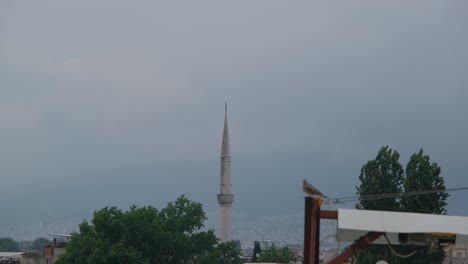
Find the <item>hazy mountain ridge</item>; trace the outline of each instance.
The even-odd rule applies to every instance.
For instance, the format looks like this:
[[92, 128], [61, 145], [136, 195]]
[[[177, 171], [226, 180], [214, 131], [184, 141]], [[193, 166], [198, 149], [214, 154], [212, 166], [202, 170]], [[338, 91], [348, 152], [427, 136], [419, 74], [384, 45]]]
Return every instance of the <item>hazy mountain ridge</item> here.
[[[255, 217], [249, 214], [233, 213], [233, 239], [237, 239], [241, 241], [243, 245], [247, 246], [251, 244], [256, 240], [268, 240], [277, 242], [279, 245], [294, 244], [302, 245], [303, 241], [303, 225], [304, 217], [302, 211], [301, 213], [291, 214]], [[79, 231], [78, 226], [84, 219], [69, 219], [67, 220], [56, 221], [48, 223], [40, 221], [29, 224], [31, 225], [5, 226], [0, 227], [0, 237], [11, 237], [18, 241], [27, 240], [32, 240], [38, 237], [49, 237], [50, 234], [65, 234]], [[205, 229], [216, 229], [219, 224], [219, 216], [217, 211], [207, 212], [208, 219], [205, 223]], [[335, 232], [336, 226], [336, 222], [332, 221], [322, 221], [321, 232], [321, 237], [325, 237]]]

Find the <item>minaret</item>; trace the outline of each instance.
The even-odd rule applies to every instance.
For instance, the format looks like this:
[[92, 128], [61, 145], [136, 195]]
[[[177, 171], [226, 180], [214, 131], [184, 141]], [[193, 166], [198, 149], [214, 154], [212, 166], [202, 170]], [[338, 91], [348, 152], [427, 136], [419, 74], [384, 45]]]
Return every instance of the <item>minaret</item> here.
[[231, 211], [231, 206], [233, 202], [233, 198], [234, 196], [231, 192], [231, 159], [229, 138], [227, 116], [227, 102], [225, 105], [225, 114], [223, 135], [221, 153], [220, 180], [220, 194], [217, 195], [217, 200], [220, 206], [220, 223], [219, 238], [221, 242], [227, 242], [232, 240], [231, 236], [232, 234]]

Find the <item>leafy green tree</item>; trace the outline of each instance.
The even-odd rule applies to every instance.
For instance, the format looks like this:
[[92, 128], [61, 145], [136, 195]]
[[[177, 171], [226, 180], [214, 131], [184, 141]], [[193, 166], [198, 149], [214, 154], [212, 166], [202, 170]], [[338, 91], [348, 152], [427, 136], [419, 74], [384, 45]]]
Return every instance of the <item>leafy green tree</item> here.
[[[441, 175], [441, 168], [435, 163], [430, 163], [430, 157], [424, 154], [422, 148], [418, 153], [414, 153], [411, 157], [406, 167], [406, 177], [404, 183], [405, 192], [411, 193], [412, 192], [432, 190], [445, 190], [445, 185], [443, 177]], [[446, 201], [449, 195], [444, 192], [435, 192], [431, 193], [418, 195], [412, 195], [404, 196], [402, 200], [402, 207], [404, 211], [413, 212], [435, 214], [446, 214], [447, 212], [446, 208], [447, 203]]]
[[[445, 192], [434, 192], [426, 194], [416, 195], [410, 195], [411, 193], [420, 191], [435, 190], [445, 190], [445, 185], [443, 177], [441, 175], [441, 168], [435, 163], [431, 163], [429, 155], [424, 155], [423, 149], [420, 149], [418, 153], [414, 153], [411, 157], [406, 167], [406, 177], [404, 183], [404, 189], [409, 195], [402, 198], [402, 207], [403, 211], [412, 212], [434, 214], [446, 214], [447, 212], [446, 207], [447, 203], [446, 201], [449, 195]], [[414, 263], [442, 263], [445, 257], [445, 253], [441, 250], [437, 252], [428, 252], [426, 249], [409, 259]]]
[[40, 250], [44, 247], [43, 246], [51, 243], [51, 241], [46, 238], [42, 237], [39, 237], [34, 240], [31, 245], [31, 249], [36, 250]]
[[220, 243], [216, 248], [208, 253], [207, 256], [201, 258], [199, 262], [201, 264], [215, 264], [219, 263], [226, 264], [241, 264], [240, 255], [240, 250], [237, 243], [234, 241], [229, 242]]
[[[392, 211], [400, 211], [401, 209], [399, 194], [403, 192], [402, 184], [404, 179], [404, 174], [403, 167], [398, 160], [400, 156], [398, 152], [391, 149], [387, 146], [383, 146], [379, 151], [375, 159], [369, 161], [362, 167], [359, 179], [361, 183], [357, 189], [357, 193], [359, 200], [355, 207], [359, 209], [375, 210]], [[386, 245], [371, 245], [357, 256], [354, 261], [357, 263], [375, 263], [383, 258], [389, 260], [393, 256]], [[368, 199], [369, 196], [383, 194], [385, 193], [394, 193], [398, 195], [396, 196], [384, 199]]]
[[289, 263], [295, 259], [293, 252], [287, 247], [284, 247], [278, 248], [274, 245], [272, 245], [272, 246], [264, 250], [263, 251], [260, 255], [257, 260], [259, 262], [284, 263]]
[[[438, 192], [420, 195], [411, 195], [412, 192], [435, 190], [441, 190], [445, 189], [444, 179], [440, 174], [442, 169], [435, 163], [430, 163], [430, 157], [424, 154], [422, 148], [419, 152], [412, 155], [406, 167], [406, 173], [403, 175], [403, 170], [398, 160], [399, 156], [398, 152], [393, 151], [386, 146], [381, 148], [375, 160], [371, 160], [362, 168], [360, 177], [361, 185], [357, 188], [360, 199], [356, 207], [360, 209], [415, 212], [421, 213], [442, 214], [446, 213], [446, 200], [448, 196], [445, 192]], [[353, 260], [357, 263], [376, 263], [378, 260], [383, 259], [390, 263], [413, 264], [426, 263], [442, 263], [445, 256], [442, 251], [432, 253], [427, 250], [420, 250], [415, 254], [408, 258], [401, 258], [393, 255], [386, 245], [372, 245], [361, 253]], [[393, 193], [398, 194], [393, 197], [382, 199], [367, 199], [361, 196], [384, 194], [385, 193]], [[400, 254], [410, 254], [414, 249], [410, 246], [400, 246], [393, 246]]]
[[261, 250], [260, 243], [257, 241], [254, 242], [254, 246], [252, 262], [257, 262], [257, 256], [261, 256], [260, 255], [262, 252], [262, 248]]
[[362, 167], [359, 179], [361, 183], [359, 187], [357, 187], [357, 194], [359, 197], [359, 202], [355, 207], [359, 209], [393, 211], [400, 211], [400, 197], [397, 196], [385, 199], [366, 199], [362, 196], [376, 195], [386, 193], [394, 193], [399, 194], [403, 192], [402, 185], [404, 178], [404, 173], [403, 168], [399, 161], [400, 156], [398, 152], [391, 149], [387, 146], [381, 148], [374, 160], [370, 160]]
[[206, 217], [201, 204], [188, 200], [185, 196], [181, 196], [175, 202], [171, 202], [160, 211], [150, 206], [139, 208], [135, 206], [124, 212], [114, 207], [107, 207], [95, 212], [91, 224], [85, 221], [80, 224], [80, 233], [73, 234], [71, 240], [66, 247], [66, 253], [59, 259], [58, 264], [92, 263], [97, 264], [126, 264], [141, 263], [145, 264], [160, 263], [174, 264], [185, 263], [196, 263], [214, 250], [217, 241], [213, 231], [201, 231]]
[[5, 252], [17, 252], [20, 250], [19, 243], [14, 240], [11, 238], [0, 238], [0, 251]]

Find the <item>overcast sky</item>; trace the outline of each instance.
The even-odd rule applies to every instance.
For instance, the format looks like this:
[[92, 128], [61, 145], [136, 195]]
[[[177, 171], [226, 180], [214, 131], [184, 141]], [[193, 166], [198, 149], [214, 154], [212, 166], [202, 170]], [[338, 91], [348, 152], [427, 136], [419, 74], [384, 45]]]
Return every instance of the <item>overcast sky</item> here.
[[[255, 215], [269, 215], [301, 212], [303, 205], [301, 181], [304, 177], [330, 197], [354, 196], [361, 166], [374, 157], [381, 146], [386, 145], [401, 152], [401, 163], [405, 165], [410, 155], [422, 148], [441, 166], [447, 187], [468, 186], [468, 1], [321, 1], [188, 1], [184, 3], [171, 1], [24, 1], [2, 0], [0, 4], [0, 191], [1, 225], [84, 217], [107, 205], [115, 205], [124, 209], [133, 204], [161, 206], [183, 194], [202, 203], [208, 211], [216, 210], [219, 179], [219, 161], [224, 112], [224, 102], [228, 100], [232, 163], [232, 189], [235, 196], [233, 212]], [[453, 193], [449, 200], [450, 214], [466, 214], [468, 192]]]

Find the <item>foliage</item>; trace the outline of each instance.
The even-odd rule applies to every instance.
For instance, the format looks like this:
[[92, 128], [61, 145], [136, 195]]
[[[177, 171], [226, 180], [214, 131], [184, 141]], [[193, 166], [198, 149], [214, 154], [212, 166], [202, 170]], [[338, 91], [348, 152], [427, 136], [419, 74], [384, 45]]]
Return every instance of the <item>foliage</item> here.
[[[448, 198], [448, 194], [441, 192], [419, 195], [411, 195], [412, 192], [432, 190], [444, 190], [445, 186], [440, 167], [435, 163], [430, 163], [430, 157], [424, 154], [422, 148], [418, 154], [414, 153], [411, 157], [406, 167], [406, 174], [399, 162], [399, 155], [397, 151], [393, 151], [386, 146], [382, 147], [375, 159], [370, 161], [362, 167], [361, 173], [359, 178], [361, 183], [357, 189], [357, 193], [360, 198], [356, 208], [361, 209], [392, 211], [400, 211], [424, 213], [439, 214], [446, 214], [446, 199]], [[392, 254], [387, 245], [372, 245], [353, 260], [358, 263], [374, 263], [380, 259], [384, 259], [390, 263], [442, 263], [445, 255], [442, 251], [431, 253], [427, 249], [419, 251], [411, 257], [407, 258], [400, 258]], [[390, 193], [401, 194], [391, 198], [368, 200], [361, 196], [382, 194], [384, 193]], [[403, 254], [407, 254], [413, 251], [412, 246], [403, 246], [394, 246], [395, 250]]]
[[[415, 254], [408, 258], [403, 258], [393, 255], [390, 250], [382, 250], [383, 247], [388, 249], [388, 245], [372, 245], [360, 253], [351, 263], [375, 263], [380, 260], [384, 260], [388, 263], [395, 264], [438, 264], [443, 263], [445, 256], [442, 251], [434, 253], [430, 253], [424, 250], [418, 250]], [[401, 254], [405, 255], [413, 252], [414, 248], [410, 246], [393, 245], [394, 250]]]
[[205, 214], [200, 203], [190, 201], [185, 196], [181, 196], [174, 202], [170, 202], [165, 208], [160, 211], [151, 206], [141, 207], [132, 206], [128, 211], [124, 212], [114, 207], [107, 207], [95, 212], [91, 223], [84, 221], [80, 224], [80, 233], [73, 234], [70, 242], [66, 247], [66, 253], [59, 259], [58, 264], [78, 264], [90, 263], [95, 264], [142, 263], [146, 264], [159, 263], [175, 264], [182, 263], [195, 263], [206, 256], [215, 249], [217, 241], [213, 231], [200, 231], [206, 218]]
[[11, 238], [0, 238], [0, 251], [3, 252], [17, 252], [20, 250], [19, 245], [20, 244]]
[[260, 255], [257, 260], [257, 262], [262, 262], [281, 263], [289, 263], [295, 259], [293, 252], [287, 247], [284, 247], [278, 248], [274, 245], [272, 245], [272, 246], [264, 250], [263, 251]]
[[[418, 153], [414, 153], [411, 157], [406, 167], [406, 177], [404, 183], [405, 192], [409, 193], [413, 192], [431, 190], [445, 190], [445, 185], [443, 177], [441, 175], [441, 168], [435, 163], [431, 163], [429, 155], [424, 155], [423, 151], [421, 148]], [[448, 194], [444, 192], [436, 192], [428, 194], [404, 196], [402, 200], [402, 207], [403, 211], [411, 212], [435, 214], [446, 214], [447, 210], [446, 209]], [[412, 259], [417, 260], [410, 263], [441, 263], [445, 257], [445, 253], [441, 252], [422, 254], [412, 257]]]
[[[430, 190], [445, 190], [445, 185], [443, 177], [441, 175], [441, 168], [435, 163], [430, 163], [430, 157], [423, 154], [423, 150], [421, 148], [418, 154], [414, 153], [411, 157], [406, 168], [406, 177], [404, 183], [405, 192], [412, 192]], [[414, 196], [405, 196], [402, 201], [402, 206], [404, 211], [413, 212], [435, 214], [446, 214], [447, 212], [445, 206], [448, 205], [446, 201], [449, 195], [443, 192], [432, 193]]]
[[359, 209], [383, 210], [388, 211], [400, 211], [399, 196], [385, 199], [366, 200], [361, 197], [365, 196], [386, 193], [393, 193], [400, 194], [402, 191], [402, 185], [404, 178], [403, 168], [398, 160], [400, 156], [398, 152], [388, 148], [387, 146], [381, 148], [374, 160], [370, 160], [362, 167], [359, 179], [361, 181], [361, 185], [357, 189], [357, 194], [359, 197], [359, 203], [355, 206]]
[[46, 238], [42, 237], [39, 237], [34, 240], [31, 245], [31, 249], [36, 250], [40, 250], [42, 249], [44, 245], [50, 244], [51, 241]]
[[241, 264], [240, 255], [240, 250], [237, 243], [234, 241], [229, 242], [220, 243], [215, 249], [209, 252], [207, 256], [201, 258], [198, 263], [203, 264], [215, 264], [219, 263], [228, 264]]
[[259, 256], [262, 252], [262, 248], [261, 250], [260, 243], [257, 241], [254, 242], [254, 246], [252, 262], [257, 262], [257, 253]]

